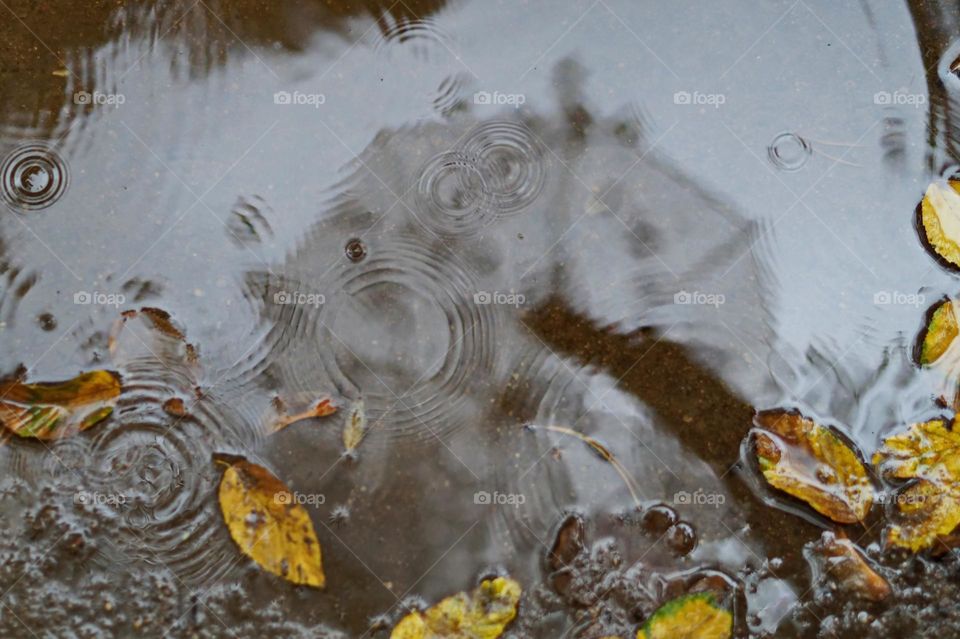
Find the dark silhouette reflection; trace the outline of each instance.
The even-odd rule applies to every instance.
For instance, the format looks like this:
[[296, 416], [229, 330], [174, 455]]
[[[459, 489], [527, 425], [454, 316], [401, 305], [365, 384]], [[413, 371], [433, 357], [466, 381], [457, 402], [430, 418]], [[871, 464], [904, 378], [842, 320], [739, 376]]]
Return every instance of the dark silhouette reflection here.
[[[926, 82], [930, 103], [927, 134], [928, 154], [927, 160], [930, 170], [939, 170], [942, 163], [960, 161], [957, 122], [957, 101], [960, 96], [960, 81], [951, 89], [944, 82], [938, 70], [945, 62], [948, 66], [955, 61], [943, 61], [944, 55], [960, 34], [960, 4], [953, 0], [940, 1], [912, 0], [909, 5], [915, 28], [921, 56], [926, 73]], [[941, 154], [936, 154], [938, 148]]]
[[0, 107], [4, 120], [48, 134], [56, 129], [62, 107], [70, 105], [66, 87], [91, 92], [97, 88], [98, 49], [111, 43], [130, 42], [143, 37], [150, 48], [166, 43], [171, 66], [181, 66], [188, 77], [202, 77], [235, 55], [252, 56], [251, 48], [271, 46], [295, 52], [303, 49], [316, 31], [329, 31], [348, 38], [354, 33], [347, 21], [366, 16], [372, 17], [384, 33], [399, 24], [423, 19], [444, 7], [447, 0], [408, 0], [401, 2], [370, 0], [343, 2], [328, 0], [295, 0], [279, 3], [266, 0], [210, 1], [138, 2], [119, 3], [99, 0], [80, 3], [54, 3], [12, 0], [0, 8]]
[[740, 472], [733, 468], [740, 456], [740, 447], [751, 425], [755, 409], [735, 395], [723, 381], [700, 363], [688, 347], [664, 339], [647, 329], [631, 334], [621, 334], [597, 327], [591, 320], [572, 311], [562, 300], [553, 299], [525, 317], [525, 323], [546, 343], [561, 354], [576, 358], [581, 364], [599, 367], [618, 380], [618, 385], [639, 398], [656, 412], [659, 424], [712, 467], [719, 477], [724, 477], [729, 489], [742, 503], [757, 540], [768, 556], [783, 556], [786, 560], [783, 575], [802, 574], [804, 561], [797, 551], [806, 542], [816, 537], [818, 529], [790, 514], [771, 508], [758, 499], [740, 480]]

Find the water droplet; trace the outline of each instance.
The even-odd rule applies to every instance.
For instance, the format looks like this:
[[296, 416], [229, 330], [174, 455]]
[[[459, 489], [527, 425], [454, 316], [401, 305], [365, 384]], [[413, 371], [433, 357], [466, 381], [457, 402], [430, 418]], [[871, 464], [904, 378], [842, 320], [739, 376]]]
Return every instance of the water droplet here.
[[679, 517], [674, 509], [666, 505], [658, 504], [646, 510], [643, 515], [642, 520], [643, 527], [649, 534], [658, 536], [663, 534], [672, 526], [677, 523]]
[[42, 330], [47, 331], [53, 331], [57, 326], [57, 322], [54, 316], [50, 313], [43, 313], [38, 316], [37, 320]]
[[697, 541], [697, 536], [695, 531], [690, 524], [681, 521], [671, 527], [666, 534], [666, 541], [669, 546], [677, 555], [684, 556], [688, 554], [695, 548]]
[[770, 160], [777, 168], [787, 171], [797, 171], [805, 165], [812, 153], [812, 149], [808, 141], [793, 132], [785, 132], [776, 136], [768, 147], [768, 156]]
[[359, 239], [355, 238], [348, 241], [345, 247], [345, 254], [350, 261], [356, 263], [361, 261], [367, 256], [367, 249], [365, 244]]

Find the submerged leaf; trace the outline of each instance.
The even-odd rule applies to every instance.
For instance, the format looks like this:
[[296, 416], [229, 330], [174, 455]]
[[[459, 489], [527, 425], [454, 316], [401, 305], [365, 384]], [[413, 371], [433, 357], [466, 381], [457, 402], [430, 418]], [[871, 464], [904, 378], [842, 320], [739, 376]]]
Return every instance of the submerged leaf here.
[[870, 601], [882, 601], [891, 594], [891, 588], [887, 580], [874, 570], [856, 546], [840, 533], [824, 532], [820, 540], [805, 549], [804, 553], [814, 570], [814, 583], [818, 583], [825, 577], [829, 578], [840, 588], [846, 592]]
[[885, 476], [896, 479], [915, 480], [897, 493], [895, 501], [899, 521], [887, 529], [887, 541], [893, 545], [906, 548], [915, 552], [930, 547], [939, 539], [950, 535], [960, 524], [960, 434], [940, 419], [911, 425], [906, 432], [886, 438], [882, 448], [874, 455], [873, 463], [880, 467]]
[[104, 370], [97, 370], [84, 373], [67, 381], [26, 384], [16, 380], [0, 384], [0, 420], [5, 428], [20, 437], [52, 440], [70, 436], [90, 428], [110, 416], [121, 391], [120, 377], [115, 373]]
[[637, 639], [729, 639], [732, 635], [733, 620], [730, 611], [718, 606], [713, 595], [709, 593], [697, 593], [682, 596], [667, 603], [657, 610], [637, 633]]
[[939, 180], [930, 184], [921, 202], [920, 209], [920, 223], [927, 242], [940, 258], [954, 268], [960, 267], [960, 210], [960, 181], [951, 179], [946, 181]]
[[855, 523], [865, 518], [873, 503], [873, 488], [868, 478], [867, 470], [856, 453], [831, 430], [803, 417], [799, 413], [780, 410], [758, 412], [755, 421], [755, 450], [762, 473], [770, 485], [808, 503], [818, 512], [839, 523]]
[[239, 459], [230, 463], [225, 471], [219, 487], [219, 499], [222, 515], [232, 537], [243, 553], [252, 559], [264, 569], [293, 583], [321, 588], [326, 584], [322, 564], [321, 549], [308, 513], [300, 504], [296, 503], [290, 491], [281, 481], [261, 466]]
[[342, 436], [345, 452], [351, 455], [360, 444], [366, 435], [368, 429], [364, 404], [362, 400], [359, 400], [354, 403], [344, 426]]
[[462, 592], [444, 599], [424, 612], [415, 611], [407, 615], [396, 625], [391, 634], [391, 639], [495, 639], [501, 636], [508, 624], [515, 618], [522, 589], [517, 582], [508, 578], [498, 577], [484, 581], [470, 594]]
[[954, 341], [958, 334], [958, 325], [953, 301], [947, 299], [938, 303], [929, 315], [930, 318], [921, 335], [919, 359], [921, 365], [927, 366], [935, 362], [942, 357]]
[[[163, 359], [170, 357], [177, 361], [182, 361], [192, 366], [199, 365], [199, 355], [196, 347], [186, 341], [185, 331], [178, 327], [169, 312], [153, 307], [144, 307], [139, 310], [127, 310], [115, 321], [108, 334], [108, 350], [114, 361], [128, 361], [139, 356], [149, 356]], [[126, 329], [127, 324], [137, 319], [146, 331], [142, 337], [133, 329]]]

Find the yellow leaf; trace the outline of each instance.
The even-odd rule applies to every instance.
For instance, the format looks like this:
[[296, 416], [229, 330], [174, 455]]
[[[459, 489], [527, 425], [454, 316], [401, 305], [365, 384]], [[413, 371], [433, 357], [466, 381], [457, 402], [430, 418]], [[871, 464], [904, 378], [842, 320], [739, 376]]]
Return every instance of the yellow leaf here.
[[933, 363], [942, 357], [958, 335], [958, 325], [953, 302], [949, 299], [940, 301], [929, 314], [930, 318], [922, 333], [919, 359], [921, 364], [925, 366]]
[[886, 529], [888, 543], [917, 552], [933, 545], [939, 538], [950, 535], [960, 524], [960, 436], [941, 419], [911, 425], [906, 432], [886, 438], [883, 447], [873, 456], [873, 463], [879, 467], [885, 476], [896, 479], [915, 480], [897, 493], [895, 501], [899, 521]]
[[21, 437], [45, 440], [52, 440], [70, 436], [87, 429], [104, 420], [111, 414], [121, 391], [120, 377], [115, 373], [104, 370], [94, 370], [65, 381], [28, 384], [15, 380], [0, 384], [0, 421], [7, 430]]
[[391, 634], [391, 639], [495, 639], [501, 636], [508, 624], [515, 618], [522, 588], [515, 580], [499, 577], [491, 580], [484, 580], [471, 594], [461, 593], [445, 598], [424, 612], [415, 611], [406, 616], [396, 625]]
[[939, 180], [930, 184], [922, 200], [920, 208], [920, 221], [927, 243], [940, 258], [954, 268], [960, 267], [960, 207], [960, 181], [952, 180]]
[[219, 499], [222, 515], [232, 537], [242, 552], [266, 570], [296, 584], [322, 588], [326, 584], [322, 566], [321, 549], [308, 513], [300, 504], [296, 503], [287, 487], [277, 478], [264, 468], [243, 459], [230, 464], [224, 473], [219, 489]]
[[729, 639], [732, 635], [733, 620], [732, 615], [728, 610], [717, 606], [713, 595], [709, 593], [697, 593], [679, 597], [662, 606], [651, 616], [637, 634], [637, 639]]
[[831, 430], [803, 417], [799, 413], [780, 410], [759, 412], [755, 419], [755, 450], [762, 473], [770, 485], [808, 503], [818, 512], [839, 523], [855, 523], [865, 518], [873, 503], [873, 487], [868, 478], [867, 470], [856, 453]]

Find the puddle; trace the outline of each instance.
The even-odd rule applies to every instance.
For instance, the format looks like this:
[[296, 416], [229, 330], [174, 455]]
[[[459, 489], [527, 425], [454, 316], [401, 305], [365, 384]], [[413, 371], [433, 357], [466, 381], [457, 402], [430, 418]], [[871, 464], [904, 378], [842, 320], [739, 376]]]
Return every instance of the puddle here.
[[[0, 632], [3, 636], [386, 637], [403, 615], [508, 573], [524, 588], [520, 608], [504, 637], [631, 637], [665, 602], [688, 593], [714, 593], [731, 611], [734, 637], [942, 637], [959, 628], [955, 552], [911, 556], [884, 548], [882, 507], [846, 535], [895, 596], [875, 602], [836, 586], [821, 536], [836, 527], [804, 504], [766, 487], [743, 445], [757, 410], [789, 408], [834, 428], [865, 457], [905, 426], [943, 415], [944, 369], [918, 367], [916, 340], [931, 305], [956, 293], [954, 277], [916, 231], [917, 207], [929, 183], [953, 175], [958, 159], [954, 105], [960, 24], [946, 3], [850, 4], [733, 1], [717, 8], [604, 0], [487, 5], [469, 1], [325, 2], [303, 0], [265, 10], [254, 2], [102, 4], [70, 8], [11, 1], [0, 47], [0, 332], [4, 377], [64, 381], [91, 369], [117, 370], [123, 387], [110, 418], [70, 438], [42, 442], [10, 437], [0, 449]], [[308, 512], [322, 548], [326, 589], [299, 588], [257, 567], [233, 542], [218, 506], [217, 455], [241, 455], [278, 476]], [[333, 417], [290, 420], [326, 398], [339, 408]]]

